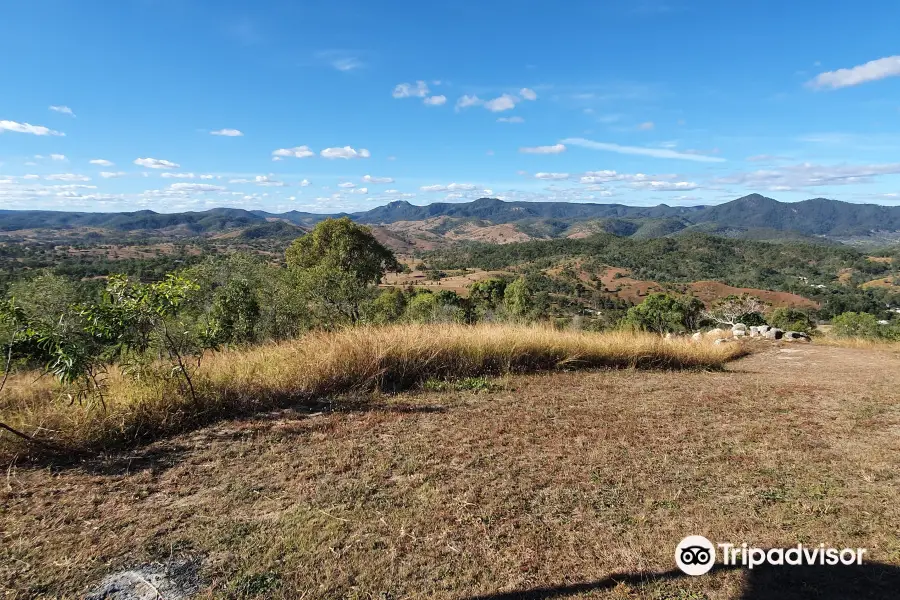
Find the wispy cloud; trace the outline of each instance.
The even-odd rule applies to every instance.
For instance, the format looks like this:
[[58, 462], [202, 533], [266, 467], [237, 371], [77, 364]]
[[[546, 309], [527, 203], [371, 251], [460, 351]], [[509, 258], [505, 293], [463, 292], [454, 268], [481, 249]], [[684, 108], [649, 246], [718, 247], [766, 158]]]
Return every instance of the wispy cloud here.
[[7, 120], [0, 120], [0, 133], [6, 131], [30, 134], [40, 136], [65, 136], [64, 133], [50, 129], [44, 126], [34, 125]]
[[560, 143], [571, 145], [597, 150], [613, 152], [621, 154], [649, 156], [652, 157], [685, 160], [700, 162], [726, 162], [724, 158], [703, 155], [679, 152], [669, 149], [627, 146], [611, 143], [598, 142], [581, 138], [566, 138]]
[[74, 117], [76, 116], [70, 107], [63, 105], [50, 105], [49, 110]]
[[89, 164], [105, 167], [110, 167], [114, 165], [114, 163], [108, 160], [104, 159], [93, 159], [89, 161]]
[[563, 152], [566, 150], [566, 146], [562, 142], [554, 145], [548, 146], [526, 147], [520, 147], [519, 152], [527, 154], [558, 154]]
[[512, 124], [519, 124], [524, 122], [524, 118], [517, 116], [511, 117], [501, 117], [497, 119], [497, 122], [509, 123]]
[[900, 76], [900, 55], [896, 55], [873, 60], [861, 65], [822, 73], [807, 83], [809, 87], [816, 89], [830, 88], [835, 89], [851, 86], [895, 76]]
[[147, 158], [139, 158], [134, 161], [135, 165], [153, 169], [170, 169], [179, 168], [180, 165], [171, 161], [163, 159]]
[[425, 81], [419, 80], [415, 84], [403, 83], [396, 85], [392, 93], [392, 97], [399, 99], [411, 97], [418, 97], [425, 98], [429, 93], [429, 87]]
[[211, 135], [219, 136], [232, 137], [240, 137], [244, 135], [243, 132], [237, 129], [232, 129], [227, 128], [223, 129], [211, 131], [210, 132]]
[[423, 102], [424, 104], [432, 106], [439, 106], [445, 104], [447, 100], [446, 96], [442, 95], [438, 95], [436, 96], [431, 96], [424, 99]]
[[737, 173], [714, 180], [718, 183], [743, 185], [750, 188], [782, 191], [821, 186], [860, 184], [870, 183], [878, 176], [900, 174], [900, 163], [871, 164], [867, 165], [819, 165], [808, 163], [802, 163], [779, 168]]

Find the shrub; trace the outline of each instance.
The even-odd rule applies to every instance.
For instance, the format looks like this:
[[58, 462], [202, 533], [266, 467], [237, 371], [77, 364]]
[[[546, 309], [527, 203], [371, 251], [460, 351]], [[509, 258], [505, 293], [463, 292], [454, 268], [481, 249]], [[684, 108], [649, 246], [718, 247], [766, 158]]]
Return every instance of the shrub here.
[[774, 310], [767, 315], [766, 320], [772, 326], [788, 331], [795, 331], [809, 333], [815, 330], [816, 326], [814, 321], [808, 312], [797, 308], [783, 307]]
[[835, 336], [842, 337], [877, 338], [882, 337], [881, 328], [875, 316], [868, 313], [846, 312], [833, 318], [832, 323], [833, 327], [832, 332]]

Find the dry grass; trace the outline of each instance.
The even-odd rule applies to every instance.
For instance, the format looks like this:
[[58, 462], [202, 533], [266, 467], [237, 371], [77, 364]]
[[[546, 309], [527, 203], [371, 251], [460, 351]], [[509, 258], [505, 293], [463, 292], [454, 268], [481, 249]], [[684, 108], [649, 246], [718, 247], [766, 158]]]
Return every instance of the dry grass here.
[[870, 338], [852, 338], [840, 337], [831, 335], [820, 336], [815, 338], [816, 344], [825, 346], [865, 350], [879, 350], [891, 352], [900, 352], [900, 342], [896, 341], [872, 339]]
[[[59, 392], [48, 382], [34, 386], [28, 374], [13, 378], [0, 402], [0, 420], [64, 451], [111, 449], [182, 431], [222, 418], [359, 391], [407, 389], [431, 378], [455, 378], [560, 369], [599, 368], [717, 368], [744, 352], [738, 345], [716, 346], [624, 333], [597, 334], [559, 331], [547, 328], [504, 326], [407, 325], [381, 328], [357, 328], [334, 333], [315, 333], [293, 342], [209, 355], [194, 378], [195, 400], [175, 380], [136, 381], [114, 372], [107, 381], [105, 408], [96, 403], [74, 405], [57, 399]], [[4, 434], [0, 451], [9, 455], [27, 451], [20, 438]]]
[[[495, 392], [405, 393], [388, 397], [367, 408], [311, 415], [287, 411], [219, 424], [153, 444], [145, 449], [61, 470], [14, 465], [0, 484], [0, 596], [11, 598], [78, 598], [107, 573], [155, 561], [194, 560], [199, 566], [201, 598], [362, 599], [589, 598], [668, 600], [895, 598], [900, 585], [900, 468], [900, 359], [881, 352], [812, 345], [772, 345], [717, 372], [616, 370], [509, 376]], [[746, 542], [766, 547], [806, 543], [869, 548], [868, 563], [860, 574], [829, 568], [794, 574], [789, 569], [724, 570], [701, 577], [671, 577], [674, 545], [687, 534], [702, 534], [714, 541]]]

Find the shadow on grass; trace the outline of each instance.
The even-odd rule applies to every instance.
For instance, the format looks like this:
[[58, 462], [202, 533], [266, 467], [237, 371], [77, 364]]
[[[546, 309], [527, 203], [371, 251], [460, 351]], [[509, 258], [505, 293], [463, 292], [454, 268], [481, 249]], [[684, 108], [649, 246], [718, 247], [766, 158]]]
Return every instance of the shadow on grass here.
[[[57, 471], [76, 470], [103, 476], [120, 476], [144, 470], [160, 473], [178, 465], [186, 458], [198, 442], [226, 439], [238, 440], [270, 431], [273, 422], [298, 421], [324, 415], [372, 412], [408, 414], [445, 413], [451, 406], [397, 402], [385, 402], [367, 395], [361, 395], [315, 400], [265, 412], [248, 412], [214, 422], [198, 429], [188, 430], [173, 438], [160, 440], [131, 448], [112, 448], [105, 452], [74, 451], [70, 453], [42, 454], [21, 458], [19, 464], [35, 467], [49, 467]], [[278, 432], [283, 436], [302, 436], [301, 432], [286, 429]], [[227, 420], [227, 428], [222, 427]]]
[[[744, 588], [736, 600], [803, 600], [813, 598], [824, 600], [895, 600], [900, 597], [900, 567], [875, 562], [861, 565], [814, 566], [767, 566], [757, 567], [752, 570], [737, 566], [725, 566], [717, 564], [710, 573], [697, 579], [701, 584], [703, 578], [719, 573], [743, 569]], [[467, 597], [462, 600], [540, 600], [562, 598], [612, 589], [621, 584], [638, 588], [657, 582], [695, 579], [674, 568], [670, 571], [655, 573], [620, 573], [594, 581]]]

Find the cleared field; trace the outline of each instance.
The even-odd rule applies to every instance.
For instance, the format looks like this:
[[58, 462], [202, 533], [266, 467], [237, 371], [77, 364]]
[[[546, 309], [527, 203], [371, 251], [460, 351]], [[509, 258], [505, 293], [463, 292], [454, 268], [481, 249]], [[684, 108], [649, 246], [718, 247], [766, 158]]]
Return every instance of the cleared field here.
[[[732, 598], [896, 598], [900, 583], [900, 466], [900, 359], [896, 352], [816, 346], [773, 345], [718, 372], [594, 371], [506, 377], [487, 392], [408, 393], [344, 406], [342, 411], [313, 413], [285, 410], [245, 420], [225, 422], [132, 452], [62, 468], [10, 467], [0, 492], [3, 526], [0, 547], [0, 585], [9, 598], [78, 597], [112, 571], [150, 563], [179, 564], [199, 587], [198, 598], [322, 598], [387, 599], [638, 598], [694, 600]], [[673, 564], [674, 544], [690, 533], [716, 540], [780, 548], [802, 543], [869, 548], [863, 567], [719, 569], [698, 578], [683, 577]]]

